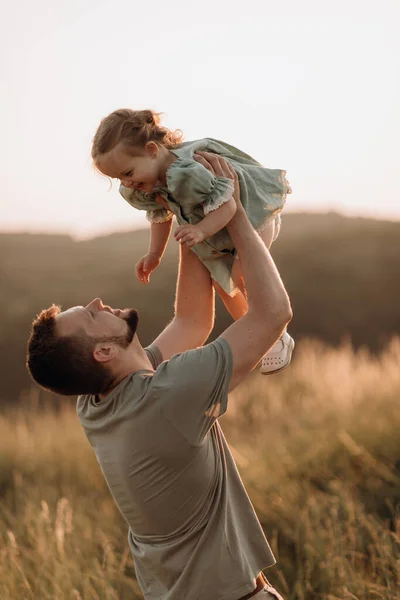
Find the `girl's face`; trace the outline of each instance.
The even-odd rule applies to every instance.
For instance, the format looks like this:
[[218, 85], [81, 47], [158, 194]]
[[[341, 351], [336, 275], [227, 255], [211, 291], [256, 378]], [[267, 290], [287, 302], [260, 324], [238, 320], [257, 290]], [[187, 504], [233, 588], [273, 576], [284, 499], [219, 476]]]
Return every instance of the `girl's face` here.
[[99, 156], [96, 160], [96, 166], [103, 174], [111, 178], [116, 178], [120, 180], [122, 185], [126, 187], [138, 189], [147, 192], [151, 192], [154, 187], [159, 184], [160, 174], [160, 158], [159, 147], [153, 142], [149, 142], [142, 150], [138, 149], [133, 156], [121, 143], [116, 146], [109, 152]]

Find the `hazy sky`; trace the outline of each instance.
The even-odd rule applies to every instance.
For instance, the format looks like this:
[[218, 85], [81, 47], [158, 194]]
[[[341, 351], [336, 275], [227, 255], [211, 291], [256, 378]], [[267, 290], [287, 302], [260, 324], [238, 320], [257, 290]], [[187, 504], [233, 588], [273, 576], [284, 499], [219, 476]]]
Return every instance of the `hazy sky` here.
[[309, 0], [212, 0], [158, 0], [138, 2], [134, 0], [0, 0], [0, 123], [1, 127], [0, 164], [1, 199], [0, 230], [65, 231], [81, 237], [145, 224], [144, 213], [131, 208], [119, 195], [116, 184], [110, 192], [108, 181], [93, 172], [90, 157], [91, 139], [101, 118], [119, 107], [150, 108], [166, 113], [165, 124], [183, 129], [186, 139], [216, 137], [239, 147], [270, 168], [286, 168], [293, 190], [285, 210], [338, 210], [344, 213], [399, 219], [400, 105], [400, 0], [337, 0], [333, 1]]

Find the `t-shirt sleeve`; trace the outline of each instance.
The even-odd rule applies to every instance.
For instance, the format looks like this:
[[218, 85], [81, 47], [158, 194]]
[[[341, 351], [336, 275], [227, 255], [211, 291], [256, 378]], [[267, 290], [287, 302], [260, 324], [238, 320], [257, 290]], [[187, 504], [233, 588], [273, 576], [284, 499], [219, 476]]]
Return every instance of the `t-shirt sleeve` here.
[[161, 404], [161, 409], [165, 416], [191, 445], [199, 445], [218, 417], [222, 416], [227, 410], [228, 393], [232, 370], [232, 352], [226, 340], [217, 340], [212, 343], [197, 349], [188, 351], [174, 356], [169, 360], [160, 365], [153, 376], [153, 387]]
[[196, 160], [179, 158], [171, 166], [167, 172], [167, 181], [168, 189], [180, 205], [185, 207], [202, 205], [204, 210], [205, 215], [218, 208], [231, 199], [234, 191], [234, 184], [231, 179], [224, 177], [217, 177]]
[[153, 343], [151, 344], [145, 348], [145, 351], [154, 369], [157, 369], [158, 367], [163, 361], [161, 352], [158, 347]]

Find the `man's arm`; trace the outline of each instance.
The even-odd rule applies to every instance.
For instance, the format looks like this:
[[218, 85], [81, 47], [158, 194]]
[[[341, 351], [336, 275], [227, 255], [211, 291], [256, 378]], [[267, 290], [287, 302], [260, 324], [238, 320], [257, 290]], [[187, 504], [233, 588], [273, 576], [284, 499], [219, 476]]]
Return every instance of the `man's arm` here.
[[277, 340], [292, 317], [292, 313], [289, 299], [278, 272], [269, 252], [250, 223], [240, 201], [240, 194], [239, 185], [236, 174], [227, 162], [220, 157], [206, 153], [198, 153], [202, 155], [197, 159], [208, 168], [211, 164], [212, 169], [217, 176], [231, 177], [235, 182], [235, 190], [234, 195], [237, 205], [237, 211], [227, 226], [235, 247], [240, 257], [243, 278], [245, 282], [248, 300], [248, 312], [241, 318], [229, 327], [220, 337], [224, 339], [229, 343], [233, 356], [233, 368], [230, 389], [234, 389], [246, 375], [252, 371], [269, 349]]
[[176, 293], [175, 312], [173, 320], [155, 340], [153, 344], [160, 350], [163, 360], [167, 360], [175, 354], [201, 346], [209, 336], [214, 324], [214, 293], [209, 272], [196, 255], [185, 245], [181, 245], [179, 270]]

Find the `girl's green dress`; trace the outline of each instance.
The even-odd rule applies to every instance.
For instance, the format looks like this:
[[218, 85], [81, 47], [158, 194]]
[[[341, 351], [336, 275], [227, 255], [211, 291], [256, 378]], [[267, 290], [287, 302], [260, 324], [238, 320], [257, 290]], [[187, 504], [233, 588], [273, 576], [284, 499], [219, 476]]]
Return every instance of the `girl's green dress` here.
[[[291, 190], [283, 170], [265, 168], [251, 157], [233, 146], [210, 138], [200, 140], [183, 143], [168, 149], [178, 157], [167, 170], [167, 186], [154, 188], [151, 194], [120, 185], [120, 193], [129, 204], [138, 209], [146, 211], [148, 220], [157, 223], [168, 221], [175, 215], [179, 225], [198, 223], [209, 213], [231, 199], [234, 189], [233, 180], [223, 177], [217, 177], [192, 157], [196, 151], [212, 152], [223, 157], [232, 165], [238, 176], [240, 187], [240, 198], [251, 224], [259, 232], [279, 214], [285, 204], [286, 196]], [[232, 268], [235, 258], [235, 249], [226, 227], [192, 248], [207, 268], [212, 276], [229, 295], [235, 294], [236, 287], [231, 277]], [[156, 202], [157, 194], [161, 195], [168, 206], [168, 211]]]

